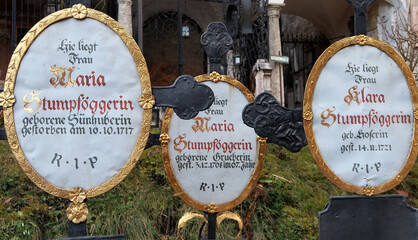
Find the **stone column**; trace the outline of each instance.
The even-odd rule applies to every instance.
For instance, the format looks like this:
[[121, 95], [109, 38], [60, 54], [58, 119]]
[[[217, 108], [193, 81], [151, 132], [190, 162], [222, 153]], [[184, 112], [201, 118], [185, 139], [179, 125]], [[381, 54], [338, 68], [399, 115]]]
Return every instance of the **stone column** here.
[[[280, 30], [280, 24], [279, 20], [282, 7], [284, 7], [284, 0], [269, 0], [267, 12], [269, 20], [268, 24], [269, 38], [269, 56], [274, 55], [281, 55], [282, 53], [281, 39]], [[271, 87], [273, 95], [281, 105], [285, 106], [284, 97], [285, 95], [284, 90], [283, 67], [282, 63], [275, 62], [270, 63], [272, 67], [271, 82]]]
[[271, 74], [272, 70], [271, 65], [267, 60], [263, 59], [258, 59], [256, 63], [253, 68], [253, 73], [256, 83], [256, 87], [254, 95], [256, 96], [263, 92], [267, 92], [272, 93], [271, 88]]
[[132, 0], [118, 0], [118, 21], [127, 31], [131, 36], [132, 34]]
[[[411, 4], [410, 13], [411, 11], [411, 25], [416, 33], [418, 33], [418, 0], [413, 0]], [[415, 78], [415, 80], [418, 84], [418, 66], [414, 69], [411, 70], [413, 71]]]
[[226, 75], [231, 76], [229, 77], [235, 78], [234, 71], [234, 66], [235, 68], [234, 61], [235, 60], [234, 51], [232, 50], [228, 50], [227, 55], [226, 53], [227, 59], [227, 71]]
[[143, 8], [142, 6], [143, 0], [137, 0], [137, 36], [138, 44], [141, 50], [142, 52], [143, 50]]

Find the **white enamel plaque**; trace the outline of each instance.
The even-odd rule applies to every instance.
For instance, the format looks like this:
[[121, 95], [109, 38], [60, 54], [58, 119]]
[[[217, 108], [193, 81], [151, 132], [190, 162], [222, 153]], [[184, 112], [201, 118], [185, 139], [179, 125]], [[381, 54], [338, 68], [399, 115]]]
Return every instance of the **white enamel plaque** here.
[[306, 89], [304, 107], [305, 130], [311, 150], [318, 164], [327, 177], [344, 190], [370, 195], [386, 191], [399, 183], [406, 175], [412, 166], [416, 158], [414, 126], [415, 126], [414, 108], [416, 89], [415, 83], [407, 66], [391, 47], [379, 41], [362, 36], [363, 42], [358, 42], [359, 37], [349, 38], [336, 43], [326, 50], [317, 62], [310, 76]]
[[[13, 152], [26, 174], [41, 188], [54, 195], [68, 198], [72, 189], [80, 188], [87, 192], [87, 197], [96, 196], [112, 188], [130, 172], [145, 146], [150, 126], [151, 110], [146, 98], [151, 98], [151, 89], [145, 62], [139, 49], [129, 34], [112, 19], [100, 12], [85, 8], [77, 13], [68, 9], [50, 15], [32, 28], [16, 49], [10, 64], [18, 68], [9, 70], [5, 94], [14, 96], [15, 102], [12, 108], [6, 108], [6, 129]], [[79, 17], [84, 13], [83, 20]]]
[[167, 174], [174, 188], [185, 201], [194, 207], [204, 211], [220, 211], [231, 208], [240, 203], [249, 193], [257, 180], [263, 164], [263, 159], [260, 155], [264, 156], [265, 142], [260, 144], [258, 138], [253, 129], [244, 124], [242, 118], [242, 110], [253, 98], [250, 92], [237, 81], [225, 76], [219, 76], [224, 80], [215, 82], [209, 80], [216, 74], [197, 76], [196, 79], [210, 87], [214, 93], [215, 97], [213, 105], [208, 109], [199, 113], [193, 120], [182, 120], [170, 111], [168, 118], [166, 117], [163, 129], [163, 135], [168, 133], [169, 141], [163, 144], [163, 155]]

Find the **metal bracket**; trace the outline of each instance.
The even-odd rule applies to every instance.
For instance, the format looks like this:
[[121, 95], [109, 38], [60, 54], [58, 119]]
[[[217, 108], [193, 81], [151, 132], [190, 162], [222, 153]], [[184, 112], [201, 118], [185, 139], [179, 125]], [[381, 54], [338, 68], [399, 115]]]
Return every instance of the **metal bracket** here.
[[254, 101], [246, 105], [242, 113], [242, 119], [246, 125], [254, 129], [259, 136], [268, 138], [268, 142], [274, 143], [285, 147], [292, 152], [298, 152], [303, 146], [307, 145], [306, 137], [304, 132], [302, 110], [294, 110], [288, 109], [280, 105], [273, 95], [266, 92], [263, 92], [256, 97]]
[[197, 83], [197, 81], [191, 76], [187, 75], [183, 75], [178, 77], [173, 85], [166, 87], [152, 87], [152, 91], [155, 98], [155, 106], [160, 107], [168, 107], [173, 108], [174, 112], [182, 119], [186, 120], [191, 119], [196, 116], [199, 112], [208, 108], [211, 106], [214, 100], [214, 94], [212, 90], [207, 86], [201, 83]]

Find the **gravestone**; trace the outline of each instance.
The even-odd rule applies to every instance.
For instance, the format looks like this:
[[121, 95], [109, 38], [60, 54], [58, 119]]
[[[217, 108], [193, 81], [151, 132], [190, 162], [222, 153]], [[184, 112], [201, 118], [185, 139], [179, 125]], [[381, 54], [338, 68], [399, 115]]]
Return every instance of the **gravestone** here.
[[252, 190], [257, 182], [263, 166], [266, 139], [257, 137], [253, 130], [244, 124], [240, 114], [247, 103], [253, 100], [251, 92], [238, 81], [230, 77], [219, 74], [221, 61], [223, 57], [232, 45], [232, 39], [227, 32], [225, 25], [217, 22], [209, 24], [207, 31], [201, 37], [201, 44], [209, 56], [211, 73], [195, 77], [197, 81], [211, 88], [214, 93], [213, 105], [205, 111], [201, 112], [191, 120], [185, 121], [174, 115], [172, 109], [167, 109], [163, 123], [162, 133], [160, 137], [163, 153], [164, 166], [168, 177], [174, 189], [181, 198], [191, 206], [204, 212], [204, 215], [190, 212], [185, 214], [179, 221], [178, 230], [180, 236], [180, 231], [188, 221], [194, 218], [199, 218], [208, 224], [208, 239], [216, 239], [216, 232], [217, 224], [226, 218], [232, 219], [238, 222], [240, 229], [237, 238], [240, 234], [243, 226], [242, 220], [237, 214], [227, 211], [242, 202]]
[[[383, 195], [371, 196], [391, 189], [399, 184], [413, 166], [417, 155], [416, 122], [417, 111], [415, 107], [417, 100], [417, 88], [410, 69], [391, 46], [374, 39], [362, 35], [344, 39], [331, 45], [317, 61], [309, 77], [304, 100], [304, 120], [310, 148], [320, 168], [327, 177], [338, 186], [347, 191], [359, 193], [368, 196], [340, 197], [331, 197], [324, 211], [319, 214], [319, 231], [321, 240], [334, 239], [401, 239], [417, 239], [418, 233], [417, 209], [408, 206], [404, 196]], [[355, 15], [355, 34], [367, 34], [367, 9], [374, 0], [346, 0], [353, 6]], [[333, 86], [337, 86], [337, 91], [330, 91], [326, 94], [326, 78], [334, 80]], [[332, 138], [333, 143], [326, 147], [325, 141], [326, 134]], [[313, 106], [324, 111], [312, 112]], [[314, 92], [323, 93], [318, 97], [314, 97]], [[319, 130], [324, 126], [334, 130]], [[316, 91], [316, 85], [320, 81], [318, 89], [323, 89]], [[346, 168], [352, 163], [351, 171]], [[346, 93], [339, 92], [346, 87]], [[341, 100], [352, 107], [348, 108]], [[335, 105], [325, 109], [328, 104]], [[316, 139], [316, 133], [321, 136]], [[313, 118], [317, 119], [313, 125]], [[380, 168], [386, 165], [386, 169]]]
[[[130, 35], [111, 18], [102, 13], [79, 4], [70, 9], [65, 9], [54, 13], [41, 20], [27, 33], [17, 47], [11, 59], [6, 78], [5, 90], [2, 94], [6, 132], [12, 152], [25, 173], [38, 187], [55, 196], [69, 199], [71, 203], [67, 209], [67, 217], [75, 224], [85, 222], [89, 211], [84, 200], [107, 192], [123, 180], [133, 167], [144, 149], [149, 132], [153, 102], [149, 76], [143, 57], [138, 47]], [[76, 235], [85, 235], [85, 231], [70, 224], [70, 236], [73, 228]], [[95, 29], [95, 34], [91, 34], [91, 29]]]
[[[417, 211], [409, 206], [397, 196], [372, 196], [387, 191], [395, 187], [405, 178], [416, 161], [418, 141], [416, 132], [417, 122], [417, 111], [415, 107], [418, 99], [418, 91], [412, 74], [405, 62], [392, 47], [385, 43], [367, 36], [361, 35], [340, 40], [329, 47], [314, 65], [307, 83], [305, 94], [303, 114], [305, 131], [312, 154], [321, 170], [327, 178], [343, 190], [367, 196], [347, 197], [332, 197], [325, 211], [320, 214], [320, 239], [412, 239], [417, 236]], [[394, 234], [387, 234], [387, 227], [395, 222], [399, 223], [407, 220], [411, 223], [412, 229], [406, 229], [400, 224], [393, 225]], [[336, 220], [341, 227], [336, 227]], [[399, 214], [392, 214], [395, 210]]]
[[[150, 129], [153, 105], [170, 106], [183, 119], [191, 118], [210, 106], [214, 100], [212, 91], [206, 86], [198, 83], [192, 78], [180, 77], [172, 87], [156, 89], [154, 98], [145, 61], [138, 46], [130, 35], [113, 19], [101, 12], [76, 4], [71, 8], [62, 10], [51, 14], [36, 24], [25, 36], [17, 47], [11, 59], [6, 77], [5, 89], [0, 95], [0, 102], [3, 108], [7, 138], [14, 156], [27, 176], [40, 188], [52, 195], [71, 200], [70, 204], [66, 211], [69, 221], [69, 237], [80, 239], [124, 239], [124, 235], [87, 237], [86, 220], [89, 211], [85, 200], [105, 193], [121, 182], [130, 172], [135, 165], [146, 145]], [[197, 99], [187, 104], [186, 98]], [[171, 101], [164, 96], [171, 96]]]
[[[172, 114], [172, 110], [168, 109], [164, 118], [162, 131], [160, 139], [162, 147], [164, 165], [167, 176], [178, 195], [191, 206], [199, 210], [207, 212], [209, 228], [215, 227], [216, 217], [217, 213], [223, 212], [232, 208], [241, 203], [251, 192], [258, 180], [263, 166], [266, 143], [266, 139], [260, 138], [254, 133], [253, 129], [245, 125], [240, 114], [247, 103], [253, 100], [251, 92], [235, 79], [214, 72], [195, 77], [197, 81], [209, 86], [213, 90], [215, 99], [213, 105], [206, 110], [201, 112], [191, 120], [183, 120]], [[213, 233], [215, 229], [207, 231]], [[213, 235], [208, 239], [214, 239]]]

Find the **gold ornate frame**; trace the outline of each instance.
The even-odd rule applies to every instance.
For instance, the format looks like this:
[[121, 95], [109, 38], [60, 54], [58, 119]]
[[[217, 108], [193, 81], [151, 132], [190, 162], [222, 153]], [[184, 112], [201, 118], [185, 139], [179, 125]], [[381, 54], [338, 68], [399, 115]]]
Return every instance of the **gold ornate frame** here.
[[[39, 187], [50, 194], [58, 197], [70, 199], [73, 203], [79, 205], [72, 208], [74, 213], [79, 212], [88, 211], [84, 206], [80, 206], [84, 199], [94, 197], [104, 193], [115, 187], [118, 184], [128, 175], [135, 165], [144, 150], [150, 132], [152, 113], [152, 107], [155, 102], [153, 97], [149, 75], [145, 60], [138, 46], [130, 34], [118, 23], [113, 19], [105, 14], [96, 10], [87, 8], [81, 4], [77, 4], [70, 8], [59, 11], [52, 14], [39, 21], [24, 37], [18, 45], [11, 58], [6, 76], [5, 90], [0, 96], [0, 103], [3, 107], [4, 111], [5, 127], [10, 147], [17, 161], [27, 176]], [[135, 61], [140, 78], [142, 90], [142, 94], [138, 103], [143, 109], [143, 118], [139, 135], [134, 149], [128, 161], [118, 173], [101, 185], [91, 189], [74, 188], [70, 190], [61, 188], [54, 185], [39, 175], [27, 160], [18, 140], [14, 122], [13, 105], [15, 101], [14, 90], [17, 75], [21, 62], [27, 51], [36, 38], [47, 28], [52, 25], [68, 18], [74, 18], [81, 21], [86, 18], [90, 18], [98, 21], [106, 25], [116, 33], [125, 44]], [[73, 221], [70, 216], [67, 209], [68, 217]]]
[[[170, 138], [168, 134], [170, 126], [173, 109], [169, 108], [166, 111], [163, 122], [162, 131], [160, 139], [162, 147], [162, 151], [163, 161], [166, 173], [169, 180], [174, 189], [183, 200], [191, 206], [199, 210], [213, 213], [226, 211], [236, 206], [246, 199], [253, 189], [258, 180], [262, 170], [264, 162], [266, 147], [266, 142], [267, 138], [258, 137], [259, 151], [257, 165], [252, 176], [251, 177], [249, 182], [241, 194], [231, 201], [223, 204], [217, 205], [213, 203], [205, 204], [195, 200], [184, 191], [177, 180], [173, 170], [171, 166], [171, 162], [169, 154], [169, 144]], [[210, 81], [217, 82], [221, 81], [232, 85], [241, 91], [249, 102], [254, 101], [254, 97], [248, 89], [238, 81], [230, 77], [213, 72], [214, 73], [201, 75], [194, 78], [199, 82]]]
[[[311, 152], [320, 169], [328, 179], [340, 188], [346, 191], [369, 196], [381, 193], [391, 189], [397, 185], [403, 180], [414, 165], [418, 151], [417, 123], [418, 115], [418, 90], [412, 73], [405, 61], [391, 46], [381, 41], [362, 35], [343, 39], [333, 44], [327, 49], [323, 53], [316, 62], [309, 76], [305, 91], [303, 110], [304, 126], [305, 132]], [[313, 121], [312, 102], [317, 81], [323, 69], [329, 60], [340, 50], [351, 45], [366, 45], [375, 47], [387, 54], [397, 65], [401, 70], [406, 79], [411, 96], [414, 114], [414, 123], [411, 147], [406, 161], [404, 165], [395, 177], [383, 184], [376, 186], [370, 186], [362, 187], [351, 184], [343, 180], [332, 171], [324, 160], [318, 147], [315, 138], [313, 130]]]

